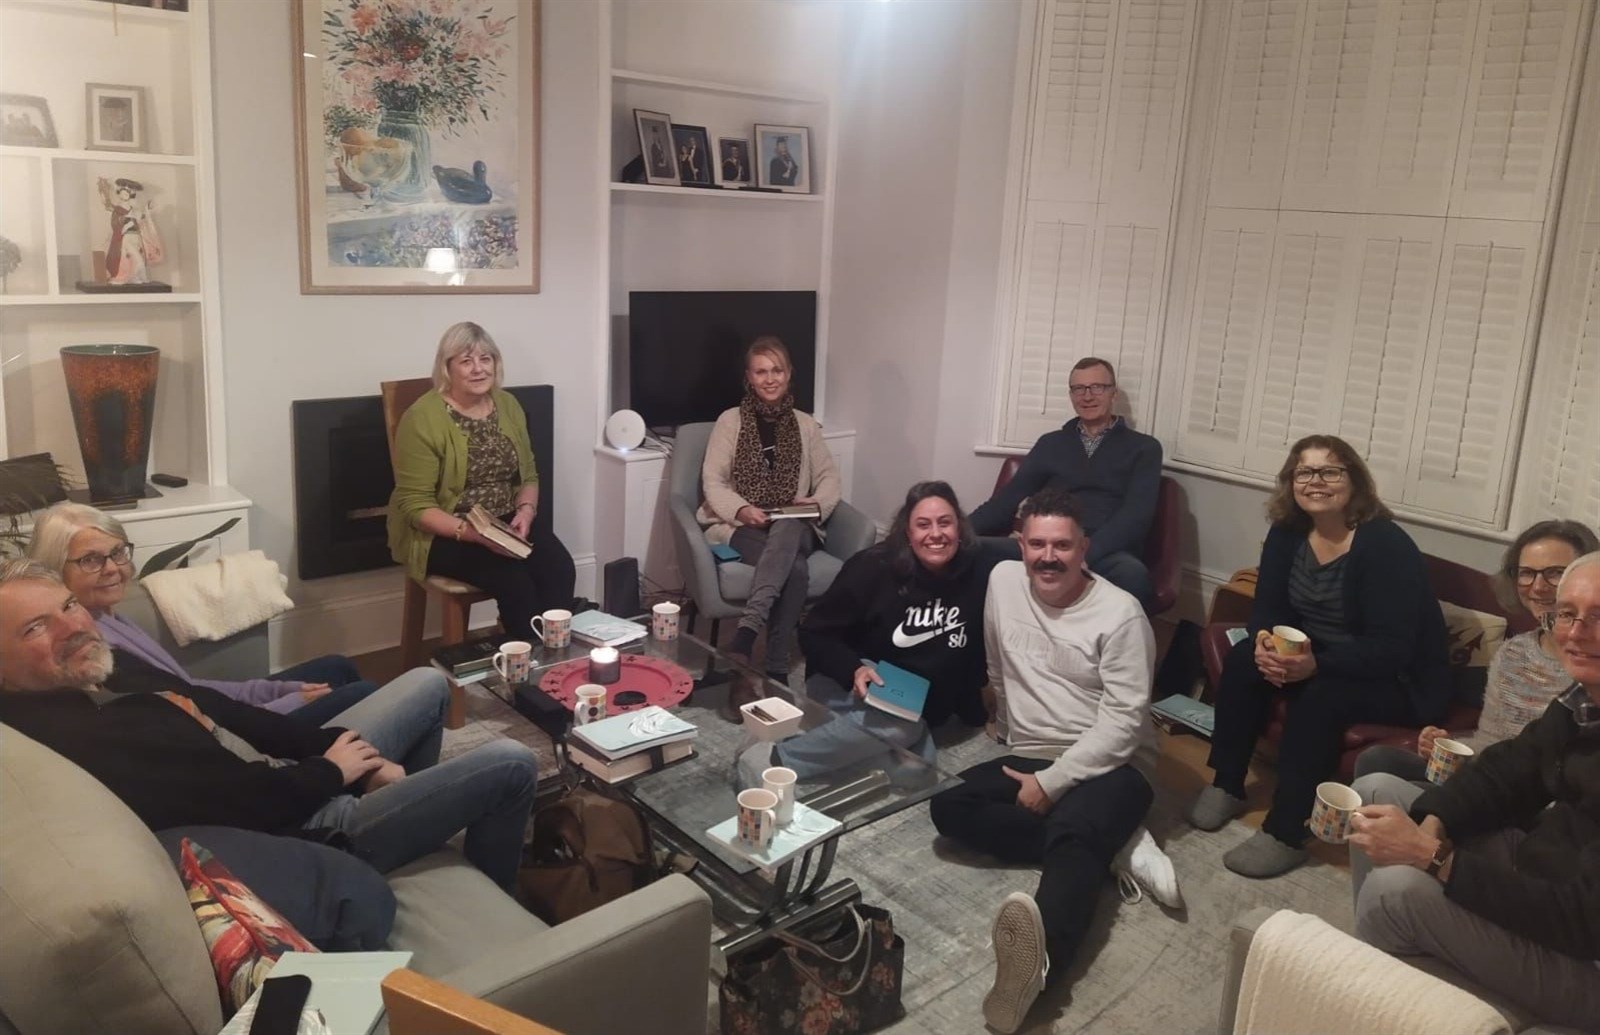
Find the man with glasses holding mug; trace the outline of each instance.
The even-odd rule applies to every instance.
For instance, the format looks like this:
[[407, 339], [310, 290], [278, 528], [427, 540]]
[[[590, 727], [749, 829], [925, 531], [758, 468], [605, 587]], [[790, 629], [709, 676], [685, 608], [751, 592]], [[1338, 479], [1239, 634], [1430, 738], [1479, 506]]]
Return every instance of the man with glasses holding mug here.
[[1148, 610], [1155, 592], [1140, 552], [1156, 511], [1163, 453], [1158, 439], [1135, 431], [1113, 411], [1118, 395], [1114, 369], [1109, 361], [1087, 356], [1076, 363], [1069, 375], [1070, 400], [1076, 416], [1060, 429], [1040, 436], [1009, 483], [972, 513], [970, 519], [976, 533], [1011, 559], [1020, 559], [1020, 547], [1011, 534], [1017, 511], [1023, 500], [1044, 487], [1072, 494], [1083, 515], [1083, 531], [1090, 537], [1086, 565], [1095, 574], [1130, 593]]
[[1491, 745], [1442, 785], [1425, 790], [1405, 783], [1392, 803], [1364, 805], [1353, 818], [1351, 839], [1357, 934], [1361, 939], [1395, 955], [1435, 957], [1546, 1023], [1593, 1030], [1600, 1025], [1600, 782], [1600, 553], [1588, 553], [1570, 563], [1561, 579], [1551, 623], [1561, 662], [1573, 683], [1513, 739]]

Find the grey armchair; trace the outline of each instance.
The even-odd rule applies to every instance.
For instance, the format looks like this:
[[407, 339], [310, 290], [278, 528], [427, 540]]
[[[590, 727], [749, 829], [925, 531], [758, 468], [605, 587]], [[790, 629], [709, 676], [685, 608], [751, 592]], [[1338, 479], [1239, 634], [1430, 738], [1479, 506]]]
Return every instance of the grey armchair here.
[[[717, 565], [695, 513], [702, 500], [701, 471], [713, 423], [685, 424], [678, 429], [670, 465], [669, 499], [672, 528], [680, 565], [694, 609], [712, 620], [711, 641], [716, 642], [721, 619], [738, 617], [749, 594], [754, 571], [750, 565], [735, 561]], [[822, 549], [810, 554], [808, 599], [818, 598], [830, 585], [847, 559], [876, 542], [876, 526], [865, 514], [841, 500], [824, 526], [826, 539]]]

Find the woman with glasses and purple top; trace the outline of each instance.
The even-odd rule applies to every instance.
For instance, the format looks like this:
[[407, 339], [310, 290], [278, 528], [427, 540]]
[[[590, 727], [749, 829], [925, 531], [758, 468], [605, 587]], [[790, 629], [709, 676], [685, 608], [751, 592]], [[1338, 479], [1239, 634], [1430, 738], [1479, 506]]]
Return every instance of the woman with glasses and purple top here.
[[[1431, 591], [1422, 554], [1379, 499], [1369, 470], [1350, 445], [1335, 436], [1311, 435], [1296, 442], [1279, 472], [1267, 509], [1271, 525], [1261, 553], [1257, 587], [1246, 637], [1228, 653], [1216, 693], [1215, 725], [1209, 762], [1215, 778], [1188, 810], [1191, 825], [1214, 831], [1245, 810], [1247, 768], [1280, 689], [1288, 699], [1272, 806], [1259, 831], [1224, 855], [1224, 865], [1241, 875], [1262, 878], [1283, 874], [1305, 861], [1304, 842], [1317, 784], [1334, 774], [1346, 728], [1364, 721], [1418, 727], [1443, 717], [1450, 697], [1446, 628], [1438, 602]], [[1289, 625], [1308, 635], [1308, 649], [1292, 657], [1272, 649], [1271, 629]]]
[[135, 623], [113, 613], [135, 578], [130, 543], [123, 525], [117, 519], [93, 507], [74, 503], [59, 503], [42, 514], [34, 526], [28, 556], [60, 572], [67, 587], [94, 617], [108, 645], [189, 683], [206, 686], [236, 700], [289, 715], [312, 726], [320, 726], [377, 691], [376, 684], [363, 680], [350, 659], [330, 654], [266, 678], [226, 681], [192, 679], [163, 646]]
[[1407, 781], [1424, 782], [1427, 762], [1437, 737], [1451, 737], [1479, 751], [1491, 744], [1514, 738], [1526, 725], [1543, 714], [1552, 700], [1573, 683], [1560, 661], [1552, 628], [1555, 615], [1557, 586], [1568, 565], [1578, 557], [1600, 549], [1600, 540], [1588, 526], [1569, 520], [1539, 521], [1521, 533], [1505, 552], [1495, 585], [1505, 603], [1523, 608], [1539, 622], [1540, 628], [1505, 639], [1490, 662], [1478, 729], [1452, 733], [1434, 725], [1422, 729], [1415, 752], [1391, 745], [1378, 745], [1363, 751], [1356, 761], [1357, 790], [1371, 803], [1363, 778], [1382, 773]]

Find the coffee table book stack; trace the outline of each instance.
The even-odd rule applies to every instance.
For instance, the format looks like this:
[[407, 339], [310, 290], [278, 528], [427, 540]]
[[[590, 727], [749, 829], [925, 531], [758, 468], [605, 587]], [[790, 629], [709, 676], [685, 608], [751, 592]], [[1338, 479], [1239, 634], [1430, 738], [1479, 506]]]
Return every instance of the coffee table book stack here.
[[599, 779], [612, 784], [659, 769], [694, 755], [693, 742], [699, 729], [657, 705], [570, 728], [565, 739], [565, 746], [569, 760]]

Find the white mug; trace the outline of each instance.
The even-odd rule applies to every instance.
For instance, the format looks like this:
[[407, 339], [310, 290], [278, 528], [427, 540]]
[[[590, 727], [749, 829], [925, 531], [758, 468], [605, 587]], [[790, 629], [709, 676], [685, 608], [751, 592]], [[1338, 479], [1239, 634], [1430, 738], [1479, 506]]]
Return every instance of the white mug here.
[[531, 668], [532, 645], [525, 641], [510, 641], [503, 643], [492, 659], [492, 664], [495, 669], [509, 684], [522, 684], [528, 680]]
[[762, 787], [777, 796], [778, 802], [775, 808], [776, 820], [779, 826], [788, 826], [793, 820], [795, 807], [797, 772], [788, 767], [774, 766], [762, 771]]
[[574, 725], [582, 725], [598, 721], [605, 718], [607, 714], [607, 693], [605, 687], [597, 684], [581, 684], [575, 691], [577, 700], [574, 711]]
[[1317, 838], [1329, 844], [1343, 844], [1348, 841], [1352, 817], [1361, 805], [1360, 795], [1350, 787], [1334, 781], [1327, 781], [1317, 785], [1313, 810], [1307, 824]]
[[737, 827], [739, 840], [746, 846], [760, 850], [770, 845], [778, 824], [775, 809], [778, 803], [777, 795], [763, 788], [752, 788], [740, 792], [737, 797], [738, 809]]
[[572, 612], [564, 609], [550, 609], [531, 619], [530, 624], [533, 630], [539, 637], [544, 647], [548, 649], [561, 649], [570, 645]]
[[659, 641], [669, 641], [678, 639], [681, 607], [678, 603], [662, 602], [653, 606], [652, 611], [651, 629], [652, 637]]

